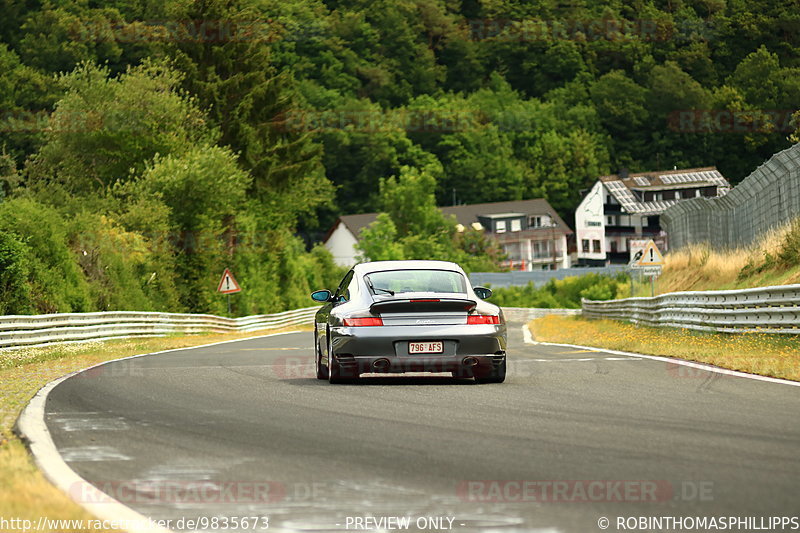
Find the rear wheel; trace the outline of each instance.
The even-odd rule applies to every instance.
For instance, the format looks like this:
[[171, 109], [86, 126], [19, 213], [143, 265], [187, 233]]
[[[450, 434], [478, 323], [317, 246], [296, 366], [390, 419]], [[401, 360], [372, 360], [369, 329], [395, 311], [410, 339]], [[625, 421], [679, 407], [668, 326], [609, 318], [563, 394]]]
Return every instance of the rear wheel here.
[[500, 383], [504, 382], [506, 374], [506, 359], [507, 358], [503, 357], [502, 361], [498, 366], [493, 366], [492, 370], [488, 373], [482, 376], [475, 376], [476, 383]]
[[342, 375], [342, 369], [340, 365], [335, 360], [335, 359], [329, 351], [328, 360], [328, 379], [329, 383], [334, 384], [343, 383], [347, 381]]
[[327, 366], [322, 364], [321, 359], [321, 352], [319, 344], [319, 339], [317, 334], [315, 330], [315, 355], [316, 377], [317, 379], [324, 380], [328, 379], [328, 375], [329, 371]]

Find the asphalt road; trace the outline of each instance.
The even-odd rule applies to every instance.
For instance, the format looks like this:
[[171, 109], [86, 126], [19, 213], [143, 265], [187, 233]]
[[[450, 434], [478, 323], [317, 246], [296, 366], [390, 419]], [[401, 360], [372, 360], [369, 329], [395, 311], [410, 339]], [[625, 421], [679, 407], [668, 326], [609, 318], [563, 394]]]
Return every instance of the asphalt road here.
[[[311, 332], [273, 336], [116, 362], [66, 380], [51, 392], [46, 409], [46, 423], [62, 456], [77, 473], [147, 516], [172, 520], [173, 529], [220, 530], [238, 516], [264, 516], [273, 530], [351, 530], [377, 525], [362, 518], [411, 517], [411, 530], [596, 532], [602, 516], [612, 521], [608, 531], [618, 531], [617, 517], [760, 517], [797, 515], [800, 510], [800, 388], [709, 373], [655, 361], [574, 349], [523, 344], [520, 324], [510, 324], [509, 376], [503, 385], [479, 385], [446, 377], [399, 377], [365, 378], [358, 385], [330, 385], [314, 378]], [[205, 517], [209, 524], [177, 523], [177, 519]], [[394, 522], [382, 522], [384, 530], [403, 529]]]

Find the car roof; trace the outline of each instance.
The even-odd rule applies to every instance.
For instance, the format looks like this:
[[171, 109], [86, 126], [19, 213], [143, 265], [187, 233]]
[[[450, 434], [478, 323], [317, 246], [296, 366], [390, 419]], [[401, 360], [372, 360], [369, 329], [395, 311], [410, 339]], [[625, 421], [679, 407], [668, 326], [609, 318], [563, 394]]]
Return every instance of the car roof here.
[[445, 261], [423, 260], [403, 260], [401, 261], [376, 261], [357, 264], [354, 268], [355, 272], [362, 275], [380, 271], [403, 270], [446, 270], [458, 272], [464, 274], [463, 269], [456, 263]]

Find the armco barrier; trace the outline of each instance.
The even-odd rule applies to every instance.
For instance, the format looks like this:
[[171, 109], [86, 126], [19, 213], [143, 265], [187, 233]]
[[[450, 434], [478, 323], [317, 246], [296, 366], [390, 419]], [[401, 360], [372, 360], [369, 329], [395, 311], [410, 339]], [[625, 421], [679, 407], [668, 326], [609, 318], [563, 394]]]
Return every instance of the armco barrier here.
[[305, 324], [311, 324], [317, 306], [274, 314], [229, 318], [211, 315], [143, 312], [128, 311], [61, 314], [0, 316], [0, 349], [38, 346], [53, 343], [99, 340], [140, 336], [160, 336], [177, 333], [226, 332], [248, 332], [264, 329]]
[[[211, 315], [143, 312], [127, 311], [61, 314], [0, 316], [0, 350], [29, 347], [68, 342], [94, 341], [141, 336], [161, 336], [177, 333], [187, 334], [209, 332], [219, 333], [230, 332], [248, 332], [264, 329], [298, 325], [311, 325], [318, 307], [309, 307], [270, 315], [257, 315], [239, 318], [228, 318]], [[581, 310], [559, 309], [503, 308], [506, 319], [512, 321], [525, 321], [549, 314], [579, 314]]]
[[632, 298], [604, 301], [582, 300], [583, 316], [590, 318], [603, 318], [625, 320], [651, 326], [667, 326], [697, 330], [737, 333], [752, 332], [787, 334], [800, 334], [800, 285], [786, 285], [737, 290], [684, 292], [669, 293], [650, 298]]

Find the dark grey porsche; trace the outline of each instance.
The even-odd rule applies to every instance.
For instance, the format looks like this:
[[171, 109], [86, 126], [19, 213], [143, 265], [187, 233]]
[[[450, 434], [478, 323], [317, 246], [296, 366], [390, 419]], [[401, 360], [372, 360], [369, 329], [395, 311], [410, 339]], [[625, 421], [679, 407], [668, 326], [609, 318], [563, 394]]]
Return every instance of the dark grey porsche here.
[[457, 264], [443, 261], [380, 261], [359, 264], [349, 271], [335, 291], [322, 290], [312, 293], [312, 299], [324, 304], [315, 317], [316, 376], [334, 383], [355, 379], [366, 373], [451, 372], [454, 377], [474, 377], [478, 383], [501, 383], [505, 380], [507, 334], [503, 313], [499, 307], [485, 301], [492, 294], [488, 288], [470, 287], [467, 276]]

